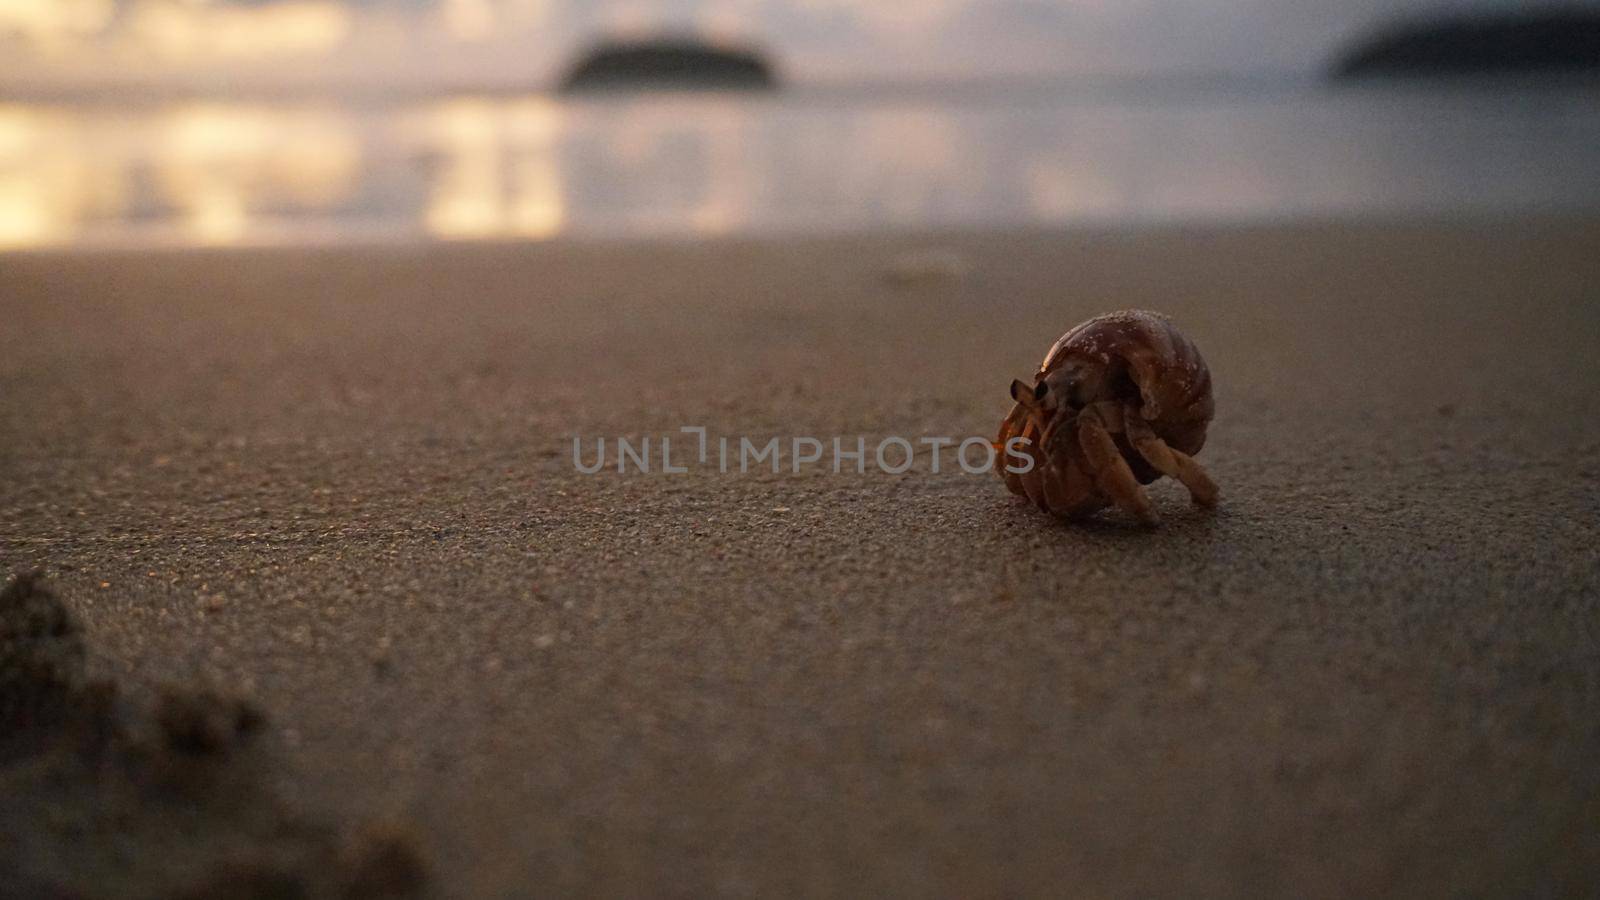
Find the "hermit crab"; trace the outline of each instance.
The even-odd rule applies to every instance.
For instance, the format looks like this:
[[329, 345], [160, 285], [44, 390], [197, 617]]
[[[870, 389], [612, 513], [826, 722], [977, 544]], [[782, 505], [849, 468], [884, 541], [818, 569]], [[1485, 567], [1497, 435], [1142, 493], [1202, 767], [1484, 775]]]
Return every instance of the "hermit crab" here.
[[1000, 425], [995, 468], [1012, 492], [1025, 496], [1041, 509], [1066, 519], [1084, 518], [1113, 503], [1149, 526], [1160, 520], [1143, 486], [1165, 475], [1182, 482], [1198, 506], [1213, 507], [1218, 500], [1218, 487], [1192, 457], [1202, 448], [1214, 410], [1210, 373], [1197, 347], [1160, 314], [1138, 309], [1097, 316], [1068, 331], [1051, 347], [1031, 385], [1017, 379], [1010, 386], [1015, 405]]

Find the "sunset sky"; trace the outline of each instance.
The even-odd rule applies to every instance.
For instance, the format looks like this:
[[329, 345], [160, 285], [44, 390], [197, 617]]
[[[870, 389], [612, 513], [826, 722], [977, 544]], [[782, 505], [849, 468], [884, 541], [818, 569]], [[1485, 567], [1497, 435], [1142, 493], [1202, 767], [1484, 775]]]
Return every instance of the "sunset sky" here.
[[821, 0], [692, 0], [588, 2], [577, 0], [0, 0], [0, 43], [10, 60], [0, 76], [10, 86], [200, 78], [223, 73], [236, 84], [295, 82], [404, 86], [546, 83], [581, 45], [598, 35], [683, 30], [762, 43], [796, 80], [906, 79], [1018, 74], [1167, 74], [1185, 72], [1260, 75], [1316, 72], [1338, 48], [1381, 22], [1429, 11], [1525, 7], [1517, 3], [1414, 0], [1211, 0], [1202, 4], [1151, 0], [907, 0], [890, 4]]

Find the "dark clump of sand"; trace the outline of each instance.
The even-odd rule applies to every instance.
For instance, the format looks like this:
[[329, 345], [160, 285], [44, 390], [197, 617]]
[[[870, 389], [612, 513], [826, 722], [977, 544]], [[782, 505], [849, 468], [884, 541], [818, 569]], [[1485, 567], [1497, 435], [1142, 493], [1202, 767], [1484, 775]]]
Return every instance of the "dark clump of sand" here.
[[160, 689], [149, 710], [123, 696], [114, 682], [87, 677], [85, 633], [74, 615], [34, 573], [18, 573], [0, 591], [0, 798], [0, 894], [8, 898], [217, 897], [266, 898], [327, 897], [368, 898], [421, 896], [426, 883], [425, 866], [412, 838], [405, 831], [366, 829], [347, 834], [293, 809], [275, 794], [260, 742], [267, 725], [264, 715], [250, 703], [209, 690]]

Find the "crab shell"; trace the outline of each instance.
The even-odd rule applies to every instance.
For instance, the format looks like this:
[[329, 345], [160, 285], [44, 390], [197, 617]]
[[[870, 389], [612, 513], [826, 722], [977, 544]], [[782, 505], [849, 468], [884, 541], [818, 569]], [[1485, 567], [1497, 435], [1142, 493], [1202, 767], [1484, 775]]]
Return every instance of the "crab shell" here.
[[[1133, 408], [1169, 446], [1192, 456], [1203, 447], [1214, 410], [1210, 372], [1197, 347], [1162, 314], [1140, 310], [1129, 310], [1097, 316], [1076, 326], [1055, 342], [1041, 364], [1035, 381], [1075, 361], [1082, 367], [1104, 367], [1106, 393], [1089, 401], [1115, 400]], [[1054, 439], [1049, 451], [1057, 464], [1068, 506], [1055, 512], [1072, 517], [1091, 513], [1111, 503], [1089, 474], [1078, 441]], [[1029, 489], [1024, 476], [1006, 471], [1006, 466], [1020, 463], [1003, 449], [1011, 438], [1020, 436], [1029, 440], [1023, 451], [1032, 457], [1037, 474], [1046, 461], [1039, 429], [1019, 402], [1001, 424], [997, 442], [1001, 449], [995, 468], [1012, 492], [1029, 497], [1044, 509], [1036, 479]], [[1130, 444], [1119, 428], [1112, 438], [1140, 484], [1148, 484], [1161, 476]]]

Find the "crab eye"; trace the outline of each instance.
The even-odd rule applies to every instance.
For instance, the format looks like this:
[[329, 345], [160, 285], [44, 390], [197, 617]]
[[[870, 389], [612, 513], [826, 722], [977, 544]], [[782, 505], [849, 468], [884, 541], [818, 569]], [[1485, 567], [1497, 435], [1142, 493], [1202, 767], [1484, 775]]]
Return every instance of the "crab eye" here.
[[1036, 384], [1033, 394], [1035, 401], [1042, 401], [1048, 392], [1048, 383], [1042, 380]]

